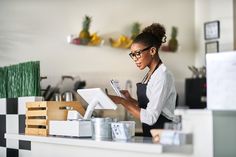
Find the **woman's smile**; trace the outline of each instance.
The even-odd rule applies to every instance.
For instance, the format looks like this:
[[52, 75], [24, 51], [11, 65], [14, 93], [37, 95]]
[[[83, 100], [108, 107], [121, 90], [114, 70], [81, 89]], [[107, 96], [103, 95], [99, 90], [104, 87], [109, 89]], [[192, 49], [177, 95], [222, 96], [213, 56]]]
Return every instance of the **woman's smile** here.
[[138, 68], [139, 68], [143, 65], [142, 64], [141, 62], [137, 62], [135, 63]]

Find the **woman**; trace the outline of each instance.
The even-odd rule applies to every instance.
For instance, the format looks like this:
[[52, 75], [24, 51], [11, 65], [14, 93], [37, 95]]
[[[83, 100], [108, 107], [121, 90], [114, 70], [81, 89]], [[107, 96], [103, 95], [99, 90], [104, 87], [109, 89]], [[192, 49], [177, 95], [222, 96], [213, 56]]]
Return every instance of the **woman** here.
[[161, 25], [157, 23], [154, 23], [143, 30], [134, 40], [131, 46], [131, 53], [129, 54], [139, 69], [142, 70], [146, 68], [146, 67], [150, 69], [143, 79], [141, 83], [137, 83], [137, 96], [138, 100], [133, 99], [127, 91], [121, 91], [125, 98], [117, 96], [109, 96], [115, 103], [123, 105], [133, 116], [139, 119], [142, 123], [143, 132], [143, 136], [151, 136], [150, 129], [157, 128], [163, 128], [165, 122], [177, 121], [174, 115], [175, 104], [176, 100], [176, 93], [173, 76], [162, 62], [158, 55], [158, 51], [162, 43], [166, 42], [165, 28]]

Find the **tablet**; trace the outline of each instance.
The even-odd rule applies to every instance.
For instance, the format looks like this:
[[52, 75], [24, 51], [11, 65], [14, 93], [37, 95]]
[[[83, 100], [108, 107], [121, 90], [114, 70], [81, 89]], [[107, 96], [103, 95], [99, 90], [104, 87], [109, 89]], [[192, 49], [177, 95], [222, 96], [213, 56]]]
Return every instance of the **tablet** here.
[[112, 87], [117, 95], [118, 96], [125, 98], [125, 96], [119, 91], [121, 90], [120, 85], [118, 80], [110, 80], [110, 83]]
[[84, 119], [88, 119], [91, 118], [92, 113], [94, 110], [95, 109], [111, 109], [115, 110], [117, 107], [117, 105], [101, 90], [103, 89], [97, 88], [91, 88], [87, 89], [78, 89], [77, 92], [88, 104], [88, 106], [85, 113], [84, 118]]

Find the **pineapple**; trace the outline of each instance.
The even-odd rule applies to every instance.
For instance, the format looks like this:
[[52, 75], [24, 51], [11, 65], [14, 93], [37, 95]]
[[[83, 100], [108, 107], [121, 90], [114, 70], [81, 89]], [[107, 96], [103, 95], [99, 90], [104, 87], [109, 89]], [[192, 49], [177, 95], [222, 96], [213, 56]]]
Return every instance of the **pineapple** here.
[[170, 39], [168, 43], [168, 48], [169, 46], [170, 51], [176, 52], [178, 47], [178, 42], [176, 38], [177, 36], [177, 27], [172, 27], [171, 39]]
[[137, 22], [135, 22], [132, 27], [131, 33], [132, 35], [131, 34], [131, 39], [134, 39], [140, 32], [140, 24]]
[[83, 28], [80, 33], [79, 35], [80, 41], [81, 39], [81, 44], [86, 45], [88, 44], [91, 38], [89, 31], [89, 29], [91, 21], [91, 17], [90, 17], [86, 15], [83, 22]]

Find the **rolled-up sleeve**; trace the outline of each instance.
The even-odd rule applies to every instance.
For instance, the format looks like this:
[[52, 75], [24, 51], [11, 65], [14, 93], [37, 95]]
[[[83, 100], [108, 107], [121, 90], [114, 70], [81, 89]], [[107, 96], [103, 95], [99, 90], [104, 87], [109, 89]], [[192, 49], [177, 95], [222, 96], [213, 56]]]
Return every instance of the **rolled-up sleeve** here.
[[159, 117], [165, 104], [166, 100], [168, 96], [168, 83], [167, 76], [164, 72], [161, 76], [159, 74], [158, 78], [156, 75], [158, 74], [154, 74], [153, 79], [151, 78], [147, 86], [147, 90], [146, 93], [149, 100], [149, 102], [147, 105], [146, 109], [141, 109], [140, 114], [140, 118], [141, 122], [146, 124], [151, 125], [155, 124]]

